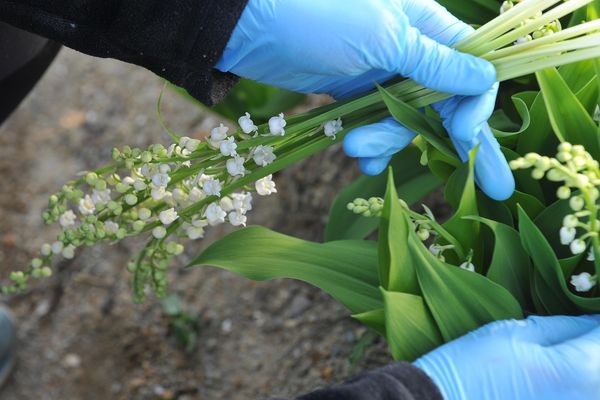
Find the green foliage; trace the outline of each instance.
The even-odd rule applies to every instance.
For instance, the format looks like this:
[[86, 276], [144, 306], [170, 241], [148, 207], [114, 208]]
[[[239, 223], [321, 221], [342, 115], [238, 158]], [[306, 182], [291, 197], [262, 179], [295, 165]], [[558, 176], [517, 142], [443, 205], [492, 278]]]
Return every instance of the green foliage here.
[[[325, 231], [325, 241], [348, 239], [363, 239], [376, 230], [379, 222], [376, 218], [365, 218], [359, 215], [348, 213], [347, 204], [357, 198], [383, 197], [386, 188], [387, 174], [381, 174], [375, 177], [361, 176], [338, 194], [330, 210], [328, 221]], [[396, 190], [399, 196], [409, 204], [414, 204], [441, 185], [441, 180], [430, 172], [426, 167], [420, 165], [421, 152], [415, 146], [410, 146], [395, 156], [390, 164], [395, 172], [394, 179], [397, 185]]]
[[290, 278], [307, 282], [324, 290], [354, 313], [361, 313], [375, 309], [382, 308], [383, 304], [379, 288], [379, 279], [377, 275], [377, 255], [375, 243], [368, 241], [340, 241], [321, 244], [313, 243], [274, 232], [262, 227], [249, 227], [230, 234], [208, 247], [191, 265], [209, 265], [229, 270], [250, 279], [260, 281], [281, 278]]

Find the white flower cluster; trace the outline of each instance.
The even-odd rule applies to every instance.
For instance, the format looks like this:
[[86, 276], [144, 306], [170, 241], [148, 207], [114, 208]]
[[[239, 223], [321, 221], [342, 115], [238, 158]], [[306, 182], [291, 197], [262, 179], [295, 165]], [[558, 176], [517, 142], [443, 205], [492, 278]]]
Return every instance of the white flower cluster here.
[[[562, 200], [567, 201], [572, 212], [563, 218], [562, 226], [558, 232], [561, 244], [568, 245], [572, 254], [577, 255], [587, 252], [587, 261], [595, 261], [596, 255], [600, 253], [598, 242], [600, 229], [599, 210], [597, 202], [600, 197], [600, 192], [597, 188], [600, 184], [600, 164], [580, 145], [572, 145], [566, 142], [559, 145], [556, 158], [552, 158], [533, 153], [528, 154], [524, 157], [511, 161], [510, 165], [513, 170], [533, 168], [532, 175], [535, 179], [545, 178], [554, 182], [560, 182], [561, 186], [557, 190], [557, 197]], [[598, 278], [587, 273], [572, 276], [571, 282], [577, 291], [581, 292], [588, 291], [597, 283]], [[589, 285], [581, 282], [591, 282]]]
[[[238, 120], [242, 134], [230, 133], [229, 128], [222, 124], [212, 129], [205, 141], [187, 137], [180, 137], [167, 147], [155, 144], [145, 150], [126, 147], [120, 150], [113, 150], [113, 157], [117, 163], [113, 168], [100, 173], [89, 172], [81, 179], [66, 185], [61, 192], [51, 197], [48, 210], [43, 215], [47, 223], [58, 222], [62, 230], [56, 242], [43, 244], [40, 257], [33, 260], [30, 266], [30, 273], [14, 274], [13, 281], [20, 287], [24, 286], [29, 276], [40, 277], [49, 275], [53, 257], [73, 258], [78, 247], [106, 240], [118, 240], [148, 231], [154, 239], [137, 262], [131, 263], [128, 268], [135, 276], [136, 293], [142, 297], [149, 279], [156, 294], [164, 294], [166, 259], [183, 252], [183, 245], [166, 239], [173, 235], [193, 240], [204, 238], [206, 227], [227, 223], [237, 227], [247, 225], [247, 213], [252, 210], [253, 192], [263, 197], [278, 192], [270, 174], [254, 182], [253, 187], [243, 186], [244, 190], [234, 193], [230, 187], [252, 170], [270, 165], [277, 158], [273, 147], [266, 144], [240, 144], [249, 133], [258, 138], [259, 130], [250, 117], [247, 113]], [[265, 138], [285, 135], [286, 121], [281, 113], [269, 121]]]

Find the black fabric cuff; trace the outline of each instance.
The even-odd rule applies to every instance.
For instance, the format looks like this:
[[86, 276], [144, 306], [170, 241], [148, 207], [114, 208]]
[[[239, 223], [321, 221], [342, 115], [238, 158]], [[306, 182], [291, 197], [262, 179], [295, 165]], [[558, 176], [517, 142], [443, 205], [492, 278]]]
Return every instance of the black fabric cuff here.
[[248, 0], [79, 0], [75, 2], [71, 0], [0, 0], [0, 19], [21, 28], [55, 40], [79, 51], [95, 56], [113, 58], [143, 66], [186, 90], [208, 106], [222, 99], [237, 80], [236, 76], [221, 73], [213, 68], [220, 58], [232, 32]]
[[433, 381], [423, 371], [409, 363], [400, 362], [385, 367], [364, 373], [342, 384], [319, 390], [300, 397], [296, 400], [443, 400], [441, 393]]

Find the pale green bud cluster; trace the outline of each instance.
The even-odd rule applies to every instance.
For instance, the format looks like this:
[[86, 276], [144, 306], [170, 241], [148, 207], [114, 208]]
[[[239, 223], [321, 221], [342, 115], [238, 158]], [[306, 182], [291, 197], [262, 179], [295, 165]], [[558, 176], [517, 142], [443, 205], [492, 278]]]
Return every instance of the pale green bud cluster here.
[[358, 198], [351, 202], [347, 204], [347, 209], [355, 214], [364, 216], [365, 217], [380, 217], [383, 210], [384, 204], [384, 200], [379, 197], [372, 197], [368, 199]]

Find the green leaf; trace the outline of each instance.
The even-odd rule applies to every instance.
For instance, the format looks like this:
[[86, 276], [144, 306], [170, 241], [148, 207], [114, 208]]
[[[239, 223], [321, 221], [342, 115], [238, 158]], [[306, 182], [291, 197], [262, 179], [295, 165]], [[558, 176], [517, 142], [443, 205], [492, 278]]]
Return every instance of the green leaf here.
[[[387, 174], [382, 174], [373, 177], [361, 176], [338, 194], [330, 210], [328, 223], [325, 232], [325, 241], [349, 239], [363, 239], [376, 230], [379, 223], [378, 218], [366, 218], [348, 211], [346, 207], [348, 203], [357, 198], [384, 197], [387, 180]], [[394, 172], [394, 178], [398, 195], [409, 204], [415, 203], [431, 192], [441, 184], [441, 180], [430, 173], [428, 169], [420, 165], [419, 160], [422, 153], [414, 146], [409, 146], [394, 157], [390, 165]]]
[[383, 308], [378, 309], [357, 314], [351, 316], [356, 319], [368, 327], [372, 329], [382, 336], [382, 337], [386, 337], [385, 313]]
[[537, 198], [533, 196], [519, 191], [515, 191], [512, 197], [504, 202], [515, 216], [518, 215], [518, 206], [520, 205], [532, 218], [536, 218], [540, 213], [544, 211], [545, 207]]
[[517, 146], [517, 153], [523, 155], [530, 152], [534, 152], [542, 154], [551, 155], [555, 153], [556, 147], [558, 141], [552, 130], [552, 126], [549, 119], [542, 93], [540, 92], [533, 102], [529, 109], [530, 123], [527, 129], [519, 134]]
[[[391, 242], [403, 243], [402, 249], [405, 256], [405, 269], [410, 270], [404, 276], [404, 280], [412, 280], [412, 275], [416, 270], [420, 293], [414, 293], [423, 297], [437, 324], [444, 340], [451, 340], [464, 334], [469, 331], [494, 320], [510, 318], [519, 318], [522, 314], [518, 303], [506, 289], [479, 274], [470, 272], [444, 263], [434, 256], [424, 245], [418, 237], [407, 214], [408, 211], [401, 207], [397, 207], [390, 210], [392, 219], [402, 219], [411, 226], [405, 229], [400, 236], [390, 235]], [[389, 321], [385, 322], [389, 336], [390, 333]], [[397, 217], [395, 213], [403, 214]]]
[[486, 276], [491, 280], [506, 288], [517, 300], [523, 309], [532, 310], [532, 303], [530, 291], [530, 281], [531, 263], [528, 255], [522, 246], [520, 237], [518, 232], [510, 226], [488, 219], [483, 218], [471, 217], [486, 225], [495, 234], [495, 240], [494, 249], [491, 262]]
[[419, 240], [415, 233], [409, 236], [408, 251], [413, 255], [419, 283], [424, 298], [434, 318], [445, 341], [449, 341], [459, 337], [491, 321], [514, 318], [522, 318], [522, 312], [518, 302], [506, 289], [480, 274], [467, 271], [444, 263], [431, 254]]
[[[531, 123], [531, 119], [527, 102], [521, 97], [529, 95], [529, 91], [524, 93], [520, 93], [511, 97], [515, 108], [521, 118], [522, 122], [521, 126], [516, 130], [508, 131], [508, 125], [501, 125], [501, 121], [508, 122], [508, 121], [499, 119], [497, 113], [496, 118], [490, 119], [490, 126], [494, 135], [498, 138], [504, 138], [512, 136], [519, 135], [527, 130]], [[502, 127], [505, 130], [501, 130]]]
[[449, 144], [445, 136], [445, 130], [440, 121], [420, 112], [416, 109], [389, 93], [385, 88], [378, 86], [378, 89], [391, 115], [400, 123], [408, 129], [422, 136], [430, 144], [449, 158], [456, 160], [457, 166], [460, 162], [455, 151]]
[[[449, 220], [442, 225], [453, 237], [455, 237], [462, 246], [465, 253], [471, 250], [475, 253], [473, 259], [476, 264], [481, 261], [482, 257], [481, 250], [481, 238], [479, 237], [480, 225], [477, 221], [464, 219], [465, 216], [479, 216], [474, 179], [474, 163], [475, 155], [477, 150], [475, 149], [470, 152], [470, 160], [467, 166], [468, 170], [464, 185], [459, 185], [455, 182], [451, 185], [456, 188], [462, 188], [462, 192], [458, 206], [455, 212]], [[464, 260], [454, 259], [456, 260], [449, 259], [461, 264]]]
[[540, 301], [550, 314], [566, 314], [593, 313], [600, 312], [600, 297], [592, 298], [586, 298], [573, 294], [568, 287], [560, 264], [551, 246], [538, 228], [522, 209], [519, 209], [519, 229], [523, 246], [532, 259], [536, 272], [534, 276], [536, 291]]
[[536, 73], [539, 84], [541, 88], [550, 120], [555, 133], [562, 140], [575, 144], [582, 144], [590, 154], [596, 159], [600, 159], [600, 140], [597, 134], [598, 128], [587, 111], [556, 69], [550, 68]]
[[382, 289], [384, 301], [387, 337], [392, 354], [395, 360], [412, 361], [436, 348], [443, 343], [440, 333], [433, 318], [421, 296], [395, 292], [389, 292]]
[[290, 278], [307, 282], [324, 290], [354, 313], [362, 313], [383, 307], [377, 274], [377, 257], [375, 243], [368, 241], [343, 241], [321, 244], [309, 242], [274, 232], [262, 227], [249, 227], [230, 234], [210, 246], [193, 261], [190, 265], [210, 265], [231, 271], [250, 279], [259, 281], [280, 278]]
[[388, 182], [383, 211], [380, 219], [379, 240], [379, 274], [381, 285], [385, 290], [404, 292], [415, 294], [419, 294], [419, 287], [416, 280], [416, 274], [411, 259], [411, 255], [403, 245], [408, 237], [410, 230], [414, 228], [411, 223], [402, 210], [403, 208], [398, 198], [395, 186], [392, 169], [390, 169], [388, 175]]

